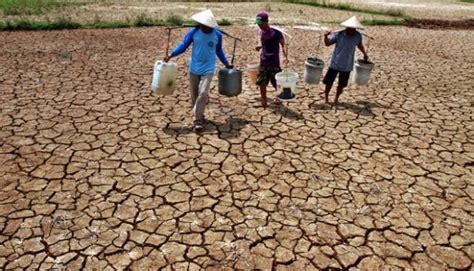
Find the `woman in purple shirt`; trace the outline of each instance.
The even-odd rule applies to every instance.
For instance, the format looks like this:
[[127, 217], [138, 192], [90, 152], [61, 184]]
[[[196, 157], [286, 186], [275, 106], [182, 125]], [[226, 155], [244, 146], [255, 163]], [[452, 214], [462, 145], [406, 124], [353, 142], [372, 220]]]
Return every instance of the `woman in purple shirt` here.
[[[256, 47], [257, 52], [261, 50], [259, 71], [257, 77], [257, 84], [260, 88], [261, 98], [261, 106], [266, 109], [267, 103], [267, 98], [266, 94], [267, 86], [270, 82], [276, 90], [277, 89], [275, 77], [276, 73], [281, 72], [280, 64], [279, 51], [281, 46], [285, 58], [284, 63], [288, 64], [288, 52], [282, 32], [274, 28], [270, 27], [267, 13], [262, 11], [257, 14], [256, 23], [260, 29], [259, 35], [260, 37], [261, 45]], [[279, 99], [275, 99], [275, 103], [279, 103]]]

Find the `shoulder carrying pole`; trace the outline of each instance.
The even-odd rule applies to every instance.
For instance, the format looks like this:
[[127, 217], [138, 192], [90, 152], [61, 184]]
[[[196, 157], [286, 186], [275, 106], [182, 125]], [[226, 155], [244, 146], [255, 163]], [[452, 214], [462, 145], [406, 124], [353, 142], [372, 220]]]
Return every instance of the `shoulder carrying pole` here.
[[233, 52], [232, 54], [231, 65], [233, 65], [234, 61], [236, 48], [237, 40], [238, 39], [234, 39]]

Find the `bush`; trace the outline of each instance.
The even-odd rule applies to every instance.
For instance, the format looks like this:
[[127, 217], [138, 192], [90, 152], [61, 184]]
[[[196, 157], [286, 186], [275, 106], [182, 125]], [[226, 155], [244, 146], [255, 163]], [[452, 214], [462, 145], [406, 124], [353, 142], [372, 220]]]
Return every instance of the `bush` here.
[[229, 20], [224, 18], [225, 19], [222, 19], [218, 20], [218, 25], [223, 26], [233, 25], [231, 24], [233, 23]]
[[67, 29], [75, 29], [83, 27], [80, 23], [74, 22], [67, 18], [59, 18], [61, 19], [50, 21], [36, 21], [25, 19], [11, 20], [5, 21], [0, 23], [1, 26], [0, 29], [5, 30], [44, 30]]
[[184, 24], [184, 19], [178, 15], [175, 15], [173, 14], [166, 19], [166, 23], [169, 25], [174, 26], [180, 26]]
[[41, 14], [46, 11], [58, 8], [62, 8], [68, 5], [76, 4], [76, 5], [81, 3], [72, 3], [63, 1], [51, 0], [0, 0], [0, 10], [2, 10], [3, 14], [8, 15], [32, 15]]

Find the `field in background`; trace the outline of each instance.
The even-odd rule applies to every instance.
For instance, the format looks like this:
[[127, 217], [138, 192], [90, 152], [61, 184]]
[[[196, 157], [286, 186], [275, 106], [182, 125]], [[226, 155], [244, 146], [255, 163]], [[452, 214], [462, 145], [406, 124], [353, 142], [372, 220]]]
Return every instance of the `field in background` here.
[[66, 1], [52, 0], [5, 0], [0, 2], [0, 30], [35, 30], [77, 28], [112, 28], [142, 26], [180, 25], [188, 23], [191, 15], [205, 8], [211, 8], [220, 20], [220, 25], [241, 24], [251, 23], [253, 15], [257, 10], [265, 10], [270, 11], [273, 23], [282, 24], [305, 24], [309, 22], [321, 24], [333, 24], [341, 21], [352, 15], [357, 15], [367, 25], [401, 25], [409, 18], [456, 20], [474, 19], [474, 5], [447, 0], [443, 1], [437, 1], [428, 5], [423, 1], [409, 0], [391, 2], [350, 0], [344, 1], [339, 0], [323, 1], [288, 0], [259, 2], [246, 2], [228, 1], [224, 3], [213, 1], [198, 2], [194, 1], [187, 1], [181, 2], [167, 1], [165, 6], [161, 1], [135, 1], [75, 0]]

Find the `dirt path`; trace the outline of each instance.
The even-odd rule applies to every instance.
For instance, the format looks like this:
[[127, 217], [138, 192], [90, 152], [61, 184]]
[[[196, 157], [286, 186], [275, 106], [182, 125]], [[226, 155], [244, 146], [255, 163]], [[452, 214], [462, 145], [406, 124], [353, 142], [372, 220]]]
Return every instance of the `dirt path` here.
[[413, 19], [411, 20], [407, 20], [403, 25], [410, 27], [414, 27], [427, 29], [444, 30], [448, 30], [452, 29], [457, 30], [474, 30], [474, 20], [463, 20], [459, 21], [447, 20], [441, 20], [419, 19]]
[[[258, 94], [255, 88], [245, 85], [245, 93], [235, 99], [218, 96], [214, 81], [207, 113], [206, 132], [199, 137], [190, 130], [192, 121], [185, 64], [188, 56], [179, 57], [179, 87], [173, 97], [159, 98], [148, 93], [153, 62], [164, 50], [164, 30], [160, 28], [91, 31], [87, 30], [3, 33], [0, 37], [0, 167], [0, 269], [42, 269], [66, 267], [70, 270], [147, 269], [240, 269], [263, 268], [310, 270], [325, 268], [375, 270], [393, 268], [422, 270], [451, 268], [470, 270], [474, 256], [473, 233], [474, 158], [473, 107], [473, 34], [469, 31], [438, 31], [399, 27], [384, 27], [367, 30], [374, 37], [369, 54], [377, 65], [368, 87], [351, 87], [341, 97], [343, 104], [337, 107], [320, 104], [322, 86], [307, 86], [299, 81], [297, 102], [263, 111], [256, 109]], [[290, 52], [294, 60], [292, 66], [302, 75], [302, 61], [314, 53], [317, 39], [312, 32], [291, 29]], [[253, 30], [241, 25], [225, 29], [245, 39], [235, 58], [240, 67], [257, 58], [252, 50]], [[331, 50], [324, 47], [320, 55], [327, 62]], [[175, 44], [184, 33], [183, 29], [172, 36]], [[226, 52], [230, 52], [231, 42], [225, 41]]]

